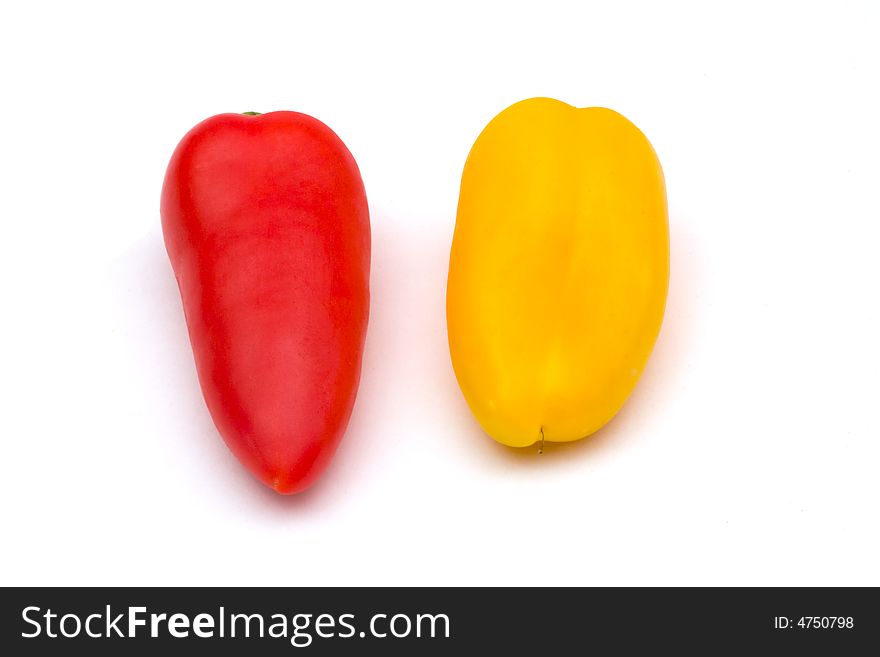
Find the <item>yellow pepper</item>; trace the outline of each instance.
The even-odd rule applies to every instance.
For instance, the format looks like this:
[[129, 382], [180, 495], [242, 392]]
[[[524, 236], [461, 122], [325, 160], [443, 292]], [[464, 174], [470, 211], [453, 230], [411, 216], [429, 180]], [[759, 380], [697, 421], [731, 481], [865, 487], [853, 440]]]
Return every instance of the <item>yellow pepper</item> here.
[[486, 433], [508, 446], [525, 447], [541, 441], [575, 441], [596, 432], [618, 412], [637, 382], [657, 338], [664, 313], [669, 273], [668, 219], [664, 177], [657, 157], [647, 138], [622, 115], [602, 107], [576, 108], [554, 99], [536, 98], [517, 103], [496, 116], [480, 134], [465, 163], [450, 261], [447, 294], [448, 339], [455, 374], [468, 404]]

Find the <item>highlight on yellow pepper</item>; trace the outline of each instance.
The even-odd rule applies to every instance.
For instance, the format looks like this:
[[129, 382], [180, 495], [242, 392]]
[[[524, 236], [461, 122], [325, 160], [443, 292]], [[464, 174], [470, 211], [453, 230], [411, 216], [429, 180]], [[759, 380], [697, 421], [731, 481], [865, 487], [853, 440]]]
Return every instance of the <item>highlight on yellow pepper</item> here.
[[472, 147], [464, 168], [450, 261], [447, 291], [448, 340], [455, 374], [467, 402], [484, 431], [500, 443], [519, 448], [545, 441], [574, 441], [596, 432], [618, 412], [634, 388], [654, 346], [664, 314], [669, 274], [669, 242], [665, 183], [660, 163], [649, 141], [630, 121], [612, 110], [598, 107], [578, 108], [550, 98], [532, 98], [509, 106], [488, 124]]

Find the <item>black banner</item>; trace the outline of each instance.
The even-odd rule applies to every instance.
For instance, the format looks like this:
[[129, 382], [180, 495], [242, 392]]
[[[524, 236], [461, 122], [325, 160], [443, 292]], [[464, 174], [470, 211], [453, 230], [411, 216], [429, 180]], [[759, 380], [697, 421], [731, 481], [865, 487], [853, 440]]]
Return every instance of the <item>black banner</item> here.
[[193, 654], [232, 655], [338, 654], [447, 655], [464, 648], [535, 655], [584, 654], [598, 650], [624, 654], [650, 654], [660, 649], [678, 654], [714, 654], [738, 649], [753, 654], [865, 654], [880, 648], [880, 599], [875, 588], [764, 588], [584, 589], [512, 588], [508, 589], [412, 588], [200, 588], [8, 588], [2, 590], [2, 655], [62, 655], [74, 650], [88, 655]]

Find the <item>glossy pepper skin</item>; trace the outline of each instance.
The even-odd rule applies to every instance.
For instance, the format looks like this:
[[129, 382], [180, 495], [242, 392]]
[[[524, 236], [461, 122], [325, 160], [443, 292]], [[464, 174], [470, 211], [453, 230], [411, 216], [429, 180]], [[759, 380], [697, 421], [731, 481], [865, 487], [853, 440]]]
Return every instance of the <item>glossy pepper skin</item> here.
[[594, 433], [617, 413], [633, 389], [651, 352], [662, 323], [669, 277], [669, 247], [665, 182], [658, 158], [645, 136], [622, 115], [604, 108], [576, 108], [556, 100], [538, 97], [512, 105], [491, 121], [474, 144], [465, 165], [450, 260], [447, 294], [448, 339], [455, 373], [470, 408], [488, 435], [504, 444], [521, 448], [542, 441], [573, 441]]
[[355, 160], [338, 136], [320, 121], [304, 114], [284, 111], [259, 115], [221, 114], [199, 123], [179, 143], [169, 163], [161, 195], [161, 216], [166, 248], [177, 279], [202, 392], [217, 429], [235, 456], [263, 483], [284, 495], [301, 491], [313, 484], [333, 456], [350, 418], [358, 387], [369, 308], [370, 228], [366, 193]]

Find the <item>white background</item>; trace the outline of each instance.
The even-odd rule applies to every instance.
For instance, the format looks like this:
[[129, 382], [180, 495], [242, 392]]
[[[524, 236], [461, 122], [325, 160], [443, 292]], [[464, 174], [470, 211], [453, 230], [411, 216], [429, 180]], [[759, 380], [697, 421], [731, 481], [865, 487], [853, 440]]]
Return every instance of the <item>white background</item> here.
[[[880, 21], [873, 3], [669, 3], [419, 3], [241, 2], [228, 3], [4, 3], [0, 20], [2, 75], [0, 210], [2, 442], [0, 580], [3, 584], [404, 584], [764, 584], [880, 584], [880, 413], [880, 257]], [[445, 280], [461, 170], [472, 142], [489, 119], [514, 101], [538, 95], [617, 109], [637, 124], [655, 145], [667, 176], [672, 242], [671, 290], [662, 334], [639, 387], [615, 421], [595, 437], [544, 453], [509, 451], [484, 436], [468, 411], [453, 376], [445, 335]], [[371, 207], [373, 233], [372, 310], [360, 393], [346, 439], [318, 486], [298, 497], [282, 498], [251, 479], [217, 436], [200, 395], [176, 286], [162, 244], [158, 207], [165, 166], [177, 141], [198, 121], [218, 112], [297, 109], [322, 119], [344, 139], [361, 167]]]

